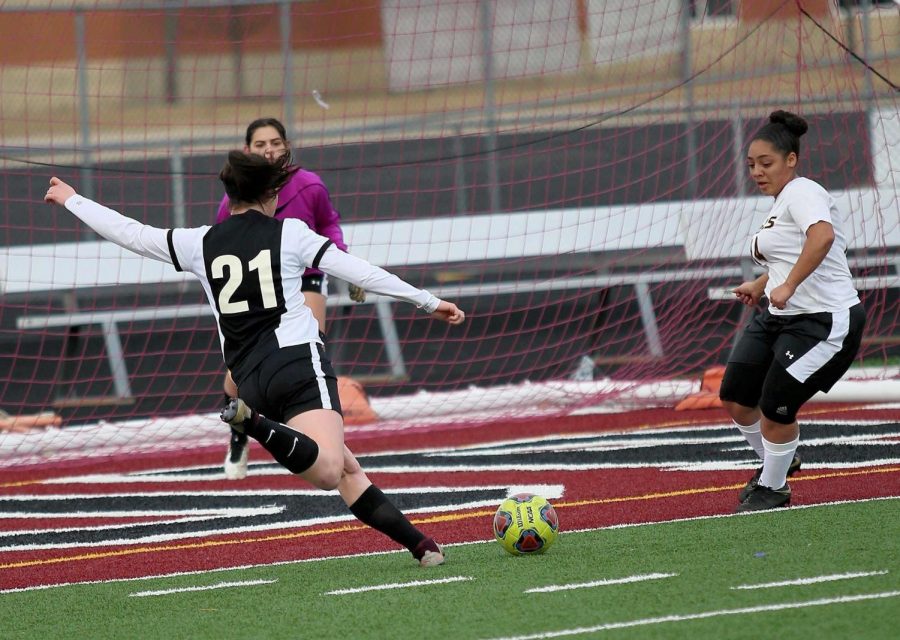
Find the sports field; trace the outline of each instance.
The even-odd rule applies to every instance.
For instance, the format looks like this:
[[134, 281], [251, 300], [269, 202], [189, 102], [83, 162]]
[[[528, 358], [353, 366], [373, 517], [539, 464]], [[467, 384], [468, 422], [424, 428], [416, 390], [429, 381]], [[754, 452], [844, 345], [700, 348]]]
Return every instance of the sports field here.
[[[350, 518], [336, 496], [314, 491], [271, 463], [262, 449], [253, 449], [250, 476], [239, 483], [222, 479], [219, 448], [28, 466], [0, 474], [3, 544], [0, 554], [0, 626], [2, 638], [73, 637], [98, 638], [550, 638], [554, 637], [703, 638], [746, 637], [891, 638], [900, 597], [900, 407], [817, 407], [803, 416], [803, 470], [792, 479], [793, 507], [759, 514], [731, 515], [739, 488], [751, 472], [753, 461], [718, 411], [649, 410], [486, 425], [350, 431], [347, 439], [372, 477], [420, 527], [447, 545], [447, 564], [424, 570], [386, 539]], [[512, 557], [491, 539], [491, 515], [506, 493], [526, 488], [548, 495], [559, 513], [563, 535], [543, 556]]]
[[[98, 1], [0, 2], [0, 485], [0, 640], [403, 640], [494, 640], [572, 638], [813, 640], [900, 639], [900, 93], [900, 0], [637, 0], [310, 0]], [[827, 372], [846, 356], [862, 366], [800, 410], [800, 467], [787, 508], [735, 515], [739, 493], [760, 463], [718, 399], [725, 362], [762, 362], [737, 342], [770, 267], [769, 302], [785, 313], [774, 359], [808, 389], [828, 387]], [[559, 519], [560, 537], [539, 554], [512, 556], [493, 537], [498, 505], [522, 492], [548, 499]], [[442, 545], [446, 563], [424, 568], [380, 530], [413, 546], [421, 539], [350, 466], [342, 487], [362, 525], [336, 492], [320, 491], [285, 469], [307, 469], [320, 487], [336, 485], [337, 424], [331, 412], [337, 398], [344, 412], [345, 441], [371, 479], [425, 536]], [[222, 467], [231, 430], [218, 417], [225, 390], [272, 419], [288, 418], [315, 442], [251, 417], [249, 476], [229, 481]], [[849, 281], [866, 309], [866, 327], [837, 313], [856, 302]], [[339, 249], [398, 275], [414, 289], [341, 254]], [[785, 419], [793, 413], [794, 390], [772, 406]], [[281, 467], [257, 441], [264, 426]], [[121, 212], [139, 225], [103, 213], [85, 198]], [[223, 385], [223, 359], [240, 388]], [[325, 352], [341, 378], [333, 389]], [[782, 291], [800, 291], [789, 308]], [[780, 196], [797, 176], [795, 195]]]

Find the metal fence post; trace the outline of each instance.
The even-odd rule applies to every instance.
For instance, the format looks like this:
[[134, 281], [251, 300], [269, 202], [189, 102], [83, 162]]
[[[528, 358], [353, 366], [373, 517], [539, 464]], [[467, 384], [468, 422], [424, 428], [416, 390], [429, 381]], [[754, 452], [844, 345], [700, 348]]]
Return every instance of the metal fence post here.
[[86, 39], [86, 30], [84, 10], [80, 8], [76, 10], [74, 18], [77, 60], [76, 65], [78, 93], [78, 116], [80, 128], [81, 147], [80, 170], [80, 181], [79, 190], [86, 198], [93, 199], [95, 193], [92, 168], [93, 160], [92, 143], [90, 139], [90, 110], [88, 98], [88, 85]]
[[467, 209], [467, 203], [466, 194], [467, 192], [465, 170], [464, 147], [462, 137], [462, 124], [456, 123], [456, 134], [453, 139], [453, 152], [456, 157], [454, 163], [454, 199], [455, 203], [454, 210], [458, 213], [465, 213]]
[[177, 142], [172, 147], [170, 151], [170, 164], [172, 188], [172, 193], [173, 227], [187, 227], [186, 212], [186, 204], [184, 184], [184, 165], [181, 144]]
[[289, 0], [279, 0], [280, 21], [281, 50], [284, 72], [282, 94], [284, 121], [288, 140], [293, 138], [294, 121], [295, 117], [294, 112], [293, 59], [291, 36], [292, 32], [291, 21], [291, 10]]
[[172, 104], [176, 102], [178, 98], [177, 91], [177, 49], [176, 45], [178, 34], [178, 24], [179, 20], [178, 9], [172, 6], [167, 6], [165, 12], [165, 20], [164, 33], [165, 41], [164, 45], [165, 59], [165, 80], [166, 102]]
[[687, 162], [687, 183], [688, 191], [687, 196], [690, 200], [697, 196], [697, 161], [696, 156], [697, 150], [694, 117], [694, 101], [692, 72], [691, 31], [691, 0], [683, 0], [680, 14], [681, 30], [681, 74], [683, 83], [684, 101], [686, 108], [685, 126]]
[[482, 48], [482, 57], [484, 80], [484, 122], [486, 130], [488, 189], [490, 212], [497, 212], [501, 210], [499, 191], [499, 175], [496, 154], [497, 143], [496, 134], [496, 113], [492, 41], [493, 15], [491, 4], [488, 0], [480, 0], [479, 5], [480, 13]]

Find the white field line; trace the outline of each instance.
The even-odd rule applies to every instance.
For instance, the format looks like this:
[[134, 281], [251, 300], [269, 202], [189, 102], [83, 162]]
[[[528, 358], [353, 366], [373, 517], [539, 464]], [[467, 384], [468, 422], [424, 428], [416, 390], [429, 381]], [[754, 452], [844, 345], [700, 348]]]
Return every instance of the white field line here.
[[[325, 562], [338, 559], [345, 560], [356, 558], [407, 554], [402, 548], [384, 551], [375, 551], [283, 561], [241, 565], [208, 569], [153, 574], [145, 576], [76, 581], [0, 589], [0, 595], [87, 585], [167, 579], [191, 575], [204, 575], [216, 573], [264, 568], [276, 566], [291, 566]], [[773, 515], [769, 512], [764, 511], [739, 514], [730, 513], [705, 516], [696, 516], [667, 520], [620, 524], [601, 527], [591, 527], [569, 530], [564, 533], [574, 533], [655, 526], [662, 526], [684, 522], [691, 522], [741, 517], [750, 517], [754, 515]], [[863, 504], [884, 502], [899, 499], [900, 495], [853, 500], [841, 500], [812, 504], [791, 506], [789, 510], [810, 509], [849, 504]], [[461, 547], [476, 544], [496, 544], [494, 536], [465, 542], [443, 544], [442, 547]]]
[[719, 617], [822, 606], [896, 597], [900, 596], [900, 591], [889, 591], [877, 593], [852, 595], [789, 603], [784, 603], [732, 609], [726, 609], [703, 612], [692, 614], [674, 614], [657, 617], [602, 624], [593, 626], [558, 630], [518, 636], [506, 636], [494, 638], [491, 640], [537, 640], [594, 633], [602, 631], [653, 625], [675, 622], [704, 619]]
[[250, 580], [252, 581], [229, 582], [222, 582], [210, 585], [178, 588], [164, 590], [133, 592], [128, 597], [141, 597], [165, 595], [188, 592], [193, 592], [210, 590], [224, 588], [241, 587], [275, 583], [278, 580]]
[[[472, 423], [510, 417], [531, 417], [610, 413], [611, 399], [632, 400], [621, 404], [621, 411], [671, 405], [699, 388], [699, 381], [659, 381], [646, 383], [604, 380], [582, 382], [558, 381], [468, 389], [463, 391], [426, 393], [372, 399], [372, 408], [380, 417], [379, 421], [366, 425], [348, 427], [346, 431], [357, 433], [419, 430], [445, 424], [449, 420]], [[46, 463], [51, 460], [80, 460], [125, 453], [138, 453], [218, 447], [221, 442], [222, 424], [217, 414], [195, 414], [165, 418], [145, 418], [83, 424], [74, 429], [53, 427], [21, 434], [5, 433], [0, 438], [0, 460], [13, 459], [17, 465]], [[872, 372], [875, 382], [900, 376], [900, 366]], [[600, 407], [571, 408], [579, 399], [599, 397]], [[897, 409], [900, 403], [867, 404], [866, 409]], [[727, 426], [721, 421], [712, 421], [715, 425]]]
[[582, 583], [575, 583], [560, 585], [552, 585], [525, 590], [524, 593], [546, 593], [602, 586], [623, 584], [674, 577], [679, 574], [674, 573], [654, 573], [650, 574], [635, 575], [623, 578], [600, 580]]
[[466, 581], [471, 581], [475, 578], [466, 576], [457, 576], [448, 578], [429, 580], [414, 581], [402, 583], [390, 583], [353, 588], [341, 589], [325, 592], [324, 595], [343, 595], [374, 591], [408, 588], [438, 584]]
[[889, 574], [888, 570], [879, 570], [881, 571], [859, 572], [827, 575], [775, 582], [746, 585], [741, 585], [729, 587], [734, 590], [746, 590], [770, 588], [775, 587], [804, 585], [842, 580]]

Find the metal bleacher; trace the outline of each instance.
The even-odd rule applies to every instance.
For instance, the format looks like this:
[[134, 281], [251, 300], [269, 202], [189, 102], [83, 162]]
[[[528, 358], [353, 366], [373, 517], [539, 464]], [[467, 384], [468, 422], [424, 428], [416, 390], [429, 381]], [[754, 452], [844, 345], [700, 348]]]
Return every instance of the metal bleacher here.
[[[543, 280], [502, 280], [472, 284], [441, 285], [430, 289], [438, 296], [453, 299], [555, 289], [602, 289], [620, 286], [634, 287], [649, 357], [663, 357], [650, 285], [684, 281], [739, 281], [753, 277], [753, 268], [743, 256], [746, 240], [767, 211], [770, 201], [763, 197], [659, 203], [632, 206], [604, 207], [348, 224], [343, 229], [354, 254], [387, 269], [416, 265], [434, 267], [477, 261], [488, 261], [662, 248], [683, 256], [683, 264], [563, 279]], [[183, 285], [194, 280], [192, 275], [176, 272], [170, 265], [138, 256], [108, 241], [20, 246], [0, 249], [0, 294], [6, 297], [39, 293], [52, 294], [144, 285]], [[62, 312], [22, 315], [15, 320], [18, 330], [43, 330], [54, 327], [98, 326], [102, 332], [117, 401], [131, 397], [129, 378], [118, 330], [119, 323], [212, 315], [207, 304], [192, 304], [92, 311], [71, 308]], [[859, 289], [900, 287], [900, 223], [873, 236], [872, 226], [851, 217], [854, 256], [851, 268], [884, 267], [885, 275], [861, 277], [855, 281]], [[392, 377], [403, 378], [406, 373], [390, 299], [370, 294], [366, 303], [375, 305]], [[878, 207], [885, 219], [900, 220], [897, 196], [868, 189], [835, 193], [843, 210], [864, 211]], [[344, 291], [329, 297], [328, 305], [353, 305]], [[709, 299], [728, 299], [728, 290], [713, 286], [708, 289]]]

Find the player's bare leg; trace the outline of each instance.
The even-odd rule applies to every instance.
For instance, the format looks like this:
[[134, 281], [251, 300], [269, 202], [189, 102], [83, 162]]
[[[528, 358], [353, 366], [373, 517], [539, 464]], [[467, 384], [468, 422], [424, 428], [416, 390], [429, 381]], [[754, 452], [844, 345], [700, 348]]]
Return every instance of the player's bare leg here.
[[799, 471], [799, 460], [795, 454], [799, 443], [799, 427], [796, 421], [786, 424], [775, 422], [764, 415], [761, 419], [762, 444], [765, 450], [765, 457], [763, 467], [757, 478], [756, 486], [749, 492], [738, 508], [738, 512], [764, 510], [785, 506], [790, 503], [791, 489], [786, 479], [791, 473], [794, 466]]
[[287, 421], [287, 426], [304, 435], [316, 443], [319, 453], [310, 467], [299, 475], [316, 487], [327, 490], [333, 490], [338, 488], [343, 472], [344, 461], [343, 456], [344, 440], [343, 421], [340, 414], [330, 409], [314, 409], [300, 414]]
[[352, 454], [343, 443], [343, 422], [340, 414], [333, 410], [321, 409], [304, 412], [294, 417], [285, 425], [261, 416], [239, 399], [231, 400], [222, 413], [222, 420], [258, 440], [281, 465], [319, 488], [327, 490], [337, 489], [354, 515], [364, 523], [381, 532], [408, 549], [422, 566], [433, 566], [444, 562], [443, 552], [436, 543], [416, 529], [376, 486], [371, 483]]
[[[336, 489], [342, 473], [343, 462], [342, 449], [342, 421], [336, 412], [320, 409], [307, 412], [294, 417], [289, 426], [267, 418], [252, 409], [242, 400], [236, 398], [230, 400], [222, 411], [220, 418], [236, 429], [257, 440], [273, 457], [280, 464], [293, 473], [299, 475], [319, 488], [330, 490]], [[304, 429], [315, 433], [322, 442], [322, 451], [317, 441], [306, 434]], [[332, 428], [327, 429], [329, 421]], [[305, 421], [300, 416], [307, 416]]]
[[337, 489], [352, 512], [360, 521], [381, 532], [408, 549], [422, 567], [442, 565], [444, 561], [443, 549], [432, 539], [426, 536], [413, 525], [393, 503], [369, 479], [350, 450], [344, 445], [344, 473]]
[[756, 453], [760, 460], [764, 460], [765, 451], [762, 444], [761, 429], [761, 413], [759, 407], [748, 407], [732, 401], [725, 400], [721, 401], [726, 411], [732, 419], [735, 426], [742, 434], [748, 443]]
[[[742, 434], [764, 464], [757, 469], [751, 478], [738, 494], [738, 502], [743, 503], [758, 486], [766, 464], [767, 453], [766, 440], [770, 442], [769, 449], [778, 449], [782, 447], [770, 445], [773, 443], [780, 443], [781, 438], [790, 436], [790, 433], [784, 432], [772, 426], [776, 424], [763, 417], [759, 407], [748, 407], [732, 401], [723, 400], [723, 406], [732, 419], [736, 427]], [[794, 450], [788, 460], [786, 476], [791, 476], [798, 472], [802, 466], [800, 458]], [[769, 465], [775, 476], [780, 475], [783, 464]], [[776, 457], [772, 461], [780, 460], [778, 452], [774, 452]], [[788, 440], [795, 440], [799, 432], [798, 428], [795, 437]], [[777, 486], [781, 487], [787, 483], [783, 482]], [[767, 480], [772, 481], [768, 476]]]
[[737, 423], [747, 425], [760, 421], [761, 413], [759, 407], [748, 407], [732, 401], [724, 400], [722, 402], [724, 408], [731, 418]]

